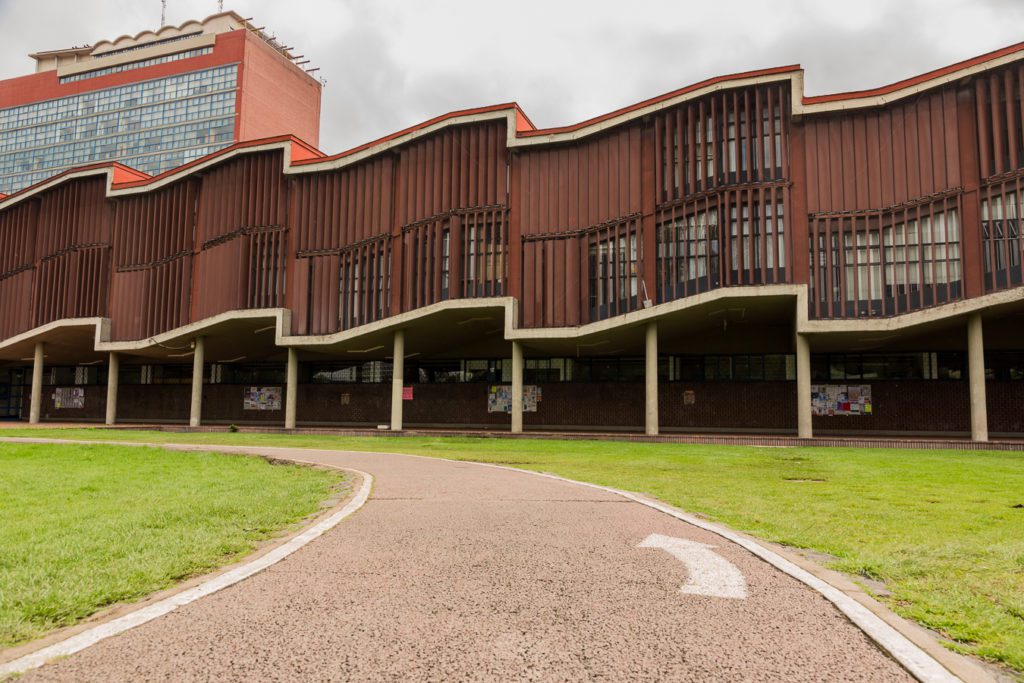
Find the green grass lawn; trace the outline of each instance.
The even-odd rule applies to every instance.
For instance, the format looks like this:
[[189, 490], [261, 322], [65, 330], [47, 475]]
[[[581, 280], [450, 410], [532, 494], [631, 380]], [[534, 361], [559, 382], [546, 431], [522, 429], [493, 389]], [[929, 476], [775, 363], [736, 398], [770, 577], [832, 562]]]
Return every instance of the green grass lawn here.
[[506, 464], [645, 493], [765, 539], [837, 556], [832, 568], [886, 582], [892, 596], [884, 598], [895, 611], [940, 632], [957, 649], [1024, 670], [1024, 507], [1024, 472], [1024, 453], [911, 450], [809, 448], [769, 448], [586, 441], [515, 440], [471, 438], [378, 438], [230, 433], [178, 433], [88, 430], [4, 430], [0, 434], [241, 445], [277, 445], [400, 452]]
[[0, 443], [0, 647], [16, 645], [77, 621], [110, 604], [131, 601], [227, 563], [252, 550], [257, 542], [313, 513], [343, 485], [342, 473], [297, 466], [271, 464], [259, 458], [98, 445], [29, 445]]

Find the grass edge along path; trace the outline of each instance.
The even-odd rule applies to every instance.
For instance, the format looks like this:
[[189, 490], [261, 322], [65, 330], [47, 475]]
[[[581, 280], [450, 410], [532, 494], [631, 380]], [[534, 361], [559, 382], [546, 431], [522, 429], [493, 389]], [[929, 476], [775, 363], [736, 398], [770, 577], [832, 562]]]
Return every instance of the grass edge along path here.
[[188, 433], [90, 429], [4, 429], [0, 435], [235, 445], [303, 447], [405, 453], [508, 465], [645, 494], [765, 540], [835, 556], [827, 566], [849, 574], [884, 581], [891, 594], [880, 599], [897, 613], [938, 632], [952, 649], [1024, 671], [1024, 507], [1024, 471], [1024, 454], [1011, 452], [824, 448], [771, 448], [574, 440], [570, 441], [460, 437], [361, 437], [213, 432]]
[[27, 444], [0, 443], [0, 605], [0, 648], [16, 646], [76, 623], [111, 605], [130, 603], [243, 558], [264, 541], [298, 525], [341, 494], [346, 484], [342, 472], [297, 465], [272, 463], [263, 459], [204, 452], [185, 452], [127, 446]]

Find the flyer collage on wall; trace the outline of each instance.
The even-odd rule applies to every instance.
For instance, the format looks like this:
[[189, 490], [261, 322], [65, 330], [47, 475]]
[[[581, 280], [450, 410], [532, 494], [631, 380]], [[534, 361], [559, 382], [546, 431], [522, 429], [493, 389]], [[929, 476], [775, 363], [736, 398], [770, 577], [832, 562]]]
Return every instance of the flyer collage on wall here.
[[812, 414], [816, 416], [864, 416], [871, 415], [873, 410], [870, 385], [840, 385], [826, 384], [826, 385], [811, 385]]

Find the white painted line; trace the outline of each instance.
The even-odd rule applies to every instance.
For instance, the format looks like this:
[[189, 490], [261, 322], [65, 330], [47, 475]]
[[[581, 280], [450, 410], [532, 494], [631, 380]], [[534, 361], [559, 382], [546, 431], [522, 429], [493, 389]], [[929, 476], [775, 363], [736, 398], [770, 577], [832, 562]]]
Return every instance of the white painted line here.
[[738, 568], [713, 550], [713, 546], [689, 540], [658, 534], [651, 534], [638, 545], [639, 548], [658, 548], [664, 550], [686, 565], [689, 576], [688, 582], [680, 586], [680, 593], [732, 599], [744, 599], [748, 596], [745, 578]]
[[831, 602], [850, 620], [917, 679], [923, 683], [962, 683], [962, 679], [956, 676], [935, 659], [879, 617], [843, 592], [760, 544], [739, 535], [727, 528], [657, 502], [651, 501], [633, 493], [595, 484], [577, 481], [551, 474], [486, 463], [476, 463], [484, 466], [529, 474], [588, 487], [621, 496], [708, 531], [739, 545], [786, 574], [810, 587]]
[[199, 585], [118, 618], [77, 634], [67, 639], [0, 666], [0, 677], [23, 673], [41, 666], [51, 659], [71, 655], [100, 641], [155, 619], [185, 605], [235, 584], [275, 564], [331, 529], [362, 506], [367, 500], [371, 492], [373, 477], [367, 473], [349, 468], [343, 468], [361, 475], [362, 483], [355, 497], [339, 511], [322, 520], [275, 549], [249, 562], [234, 568]]

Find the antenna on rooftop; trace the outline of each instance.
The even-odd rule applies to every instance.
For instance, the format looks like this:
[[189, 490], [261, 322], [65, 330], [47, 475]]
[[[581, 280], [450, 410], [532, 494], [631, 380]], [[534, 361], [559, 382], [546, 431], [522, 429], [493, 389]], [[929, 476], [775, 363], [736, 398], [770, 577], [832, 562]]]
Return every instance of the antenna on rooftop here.
[[161, 0], [161, 10], [160, 27], [162, 28], [166, 23], [166, 14], [167, 0]]
[[223, 0], [219, 0], [218, 3], [218, 13], [223, 13], [224, 9], [224, 5]]

